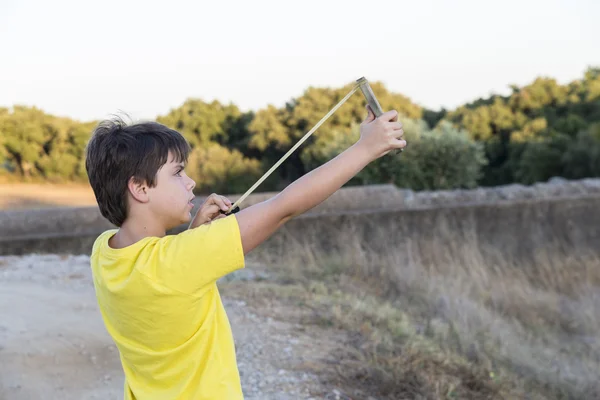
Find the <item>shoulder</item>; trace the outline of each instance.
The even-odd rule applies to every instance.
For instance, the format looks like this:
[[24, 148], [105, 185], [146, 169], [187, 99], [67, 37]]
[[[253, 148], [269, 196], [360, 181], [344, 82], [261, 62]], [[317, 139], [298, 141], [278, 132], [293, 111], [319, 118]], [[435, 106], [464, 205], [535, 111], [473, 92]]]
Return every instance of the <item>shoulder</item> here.
[[103, 232], [96, 238], [93, 244], [91, 254], [93, 255], [97, 253], [103, 247], [108, 245], [108, 241], [116, 232], [117, 234], [118, 229], [111, 229]]
[[225, 275], [233, 271], [245, 267], [245, 262], [238, 223], [234, 214], [180, 233], [176, 235], [169, 235], [147, 246], [144, 256], [138, 258], [140, 272], [165, 286], [187, 294], [197, 295], [202, 292], [206, 285], [214, 282]]
[[185, 230], [177, 235], [170, 237], [172, 238], [201, 237], [222, 238], [231, 240], [236, 238], [240, 233], [240, 229], [235, 215], [229, 215], [229, 216], [215, 220], [209, 223], [201, 225], [195, 228]]
[[231, 251], [243, 253], [240, 229], [235, 215], [231, 215], [200, 226], [186, 230], [176, 235], [164, 237], [158, 244], [159, 246], [170, 247], [181, 250], [185, 249], [184, 254], [188, 255], [201, 253], [206, 254], [225, 252]]

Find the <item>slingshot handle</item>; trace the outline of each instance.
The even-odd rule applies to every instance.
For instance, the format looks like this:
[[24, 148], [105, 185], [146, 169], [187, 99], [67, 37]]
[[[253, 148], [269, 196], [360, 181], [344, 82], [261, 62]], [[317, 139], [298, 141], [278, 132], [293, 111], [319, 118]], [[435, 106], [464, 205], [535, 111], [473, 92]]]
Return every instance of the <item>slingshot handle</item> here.
[[376, 118], [382, 115], [383, 111], [370, 86], [366, 78], [362, 77], [356, 81], [357, 82], [361, 91], [366, 99], [368, 104], [375, 114]]
[[[357, 83], [367, 102], [370, 107], [374, 113], [376, 117], [382, 116], [383, 111], [370, 86], [368, 82], [365, 77], [362, 77], [357, 80]], [[404, 149], [399, 149], [398, 153], [402, 152]]]

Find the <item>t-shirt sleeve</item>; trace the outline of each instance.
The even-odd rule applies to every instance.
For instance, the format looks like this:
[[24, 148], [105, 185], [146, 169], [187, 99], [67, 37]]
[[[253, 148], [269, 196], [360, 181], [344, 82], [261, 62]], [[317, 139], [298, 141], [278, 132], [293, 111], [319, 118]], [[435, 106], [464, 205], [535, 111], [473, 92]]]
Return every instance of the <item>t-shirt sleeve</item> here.
[[193, 295], [201, 294], [206, 286], [226, 275], [245, 266], [245, 262], [239, 226], [234, 214], [193, 229], [190, 229], [176, 235], [171, 235], [160, 239], [151, 250], [150, 259], [145, 268], [144, 272], [163, 285], [179, 291]]

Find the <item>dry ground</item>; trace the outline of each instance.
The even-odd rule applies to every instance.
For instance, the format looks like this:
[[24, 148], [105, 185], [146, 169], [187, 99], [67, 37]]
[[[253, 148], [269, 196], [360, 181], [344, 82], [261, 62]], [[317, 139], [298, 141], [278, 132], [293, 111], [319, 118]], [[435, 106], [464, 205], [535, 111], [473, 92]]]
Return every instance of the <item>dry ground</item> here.
[[8, 183], [0, 183], [0, 210], [5, 209], [21, 209], [47, 207], [86, 206], [92, 206], [97, 204], [92, 189], [87, 185], [81, 185], [33, 184]]
[[[462, 249], [460, 259], [448, 257], [448, 249], [433, 240], [419, 243], [420, 251], [402, 255], [394, 244], [396, 238], [382, 231], [373, 231], [368, 243], [342, 231], [334, 240], [340, 254], [314, 252], [319, 236], [304, 238], [288, 250], [289, 259], [279, 261], [280, 284], [261, 283], [238, 289], [254, 291], [254, 302], [269, 298], [268, 292], [295, 303], [299, 310], [308, 310], [300, 320], [305, 324], [317, 324], [342, 331], [350, 338], [343, 351], [334, 353], [339, 366], [332, 376], [330, 368], [317, 374], [362, 399], [367, 393], [384, 399], [600, 399], [600, 250], [590, 252], [574, 251], [566, 244], [555, 243], [544, 250], [532, 249], [533, 261], [520, 263], [513, 260], [490, 264], [479, 251], [481, 245], [475, 237], [453, 242], [442, 236], [453, 232], [435, 231], [434, 236]], [[374, 251], [371, 246], [383, 244], [389, 249], [383, 253]]]
[[[587, 289], [568, 299], [547, 288], [525, 294], [533, 289], [523, 283], [508, 287], [501, 280], [485, 299], [475, 290], [465, 291], [466, 277], [454, 269], [455, 277], [437, 275], [407, 276], [402, 292], [392, 291], [378, 279], [369, 278], [355, 264], [330, 262], [316, 266], [287, 264], [265, 268], [249, 263], [248, 268], [224, 279], [220, 285], [234, 333], [246, 399], [314, 399], [369, 400], [380, 399], [597, 399], [600, 392], [597, 377], [600, 365], [597, 304], [599, 295]], [[0, 257], [0, 399], [118, 399], [122, 394], [122, 375], [116, 350], [106, 333], [97, 310], [86, 256], [31, 255], [22, 257]], [[569, 307], [563, 313], [558, 307]]]
[[[122, 399], [123, 376], [116, 348], [105, 330], [98, 312], [89, 270], [89, 258], [85, 256], [30, 255], [22, 257], [0, 257], [0, 400], [61, 399]], [[317, 326], [304, 326], [282, 317], [291, 312], [279, 304], [277, 312], [259, 309], [241, 294], [232, 298], [227, 296], [224, 300], [236, 341], [238, 361], [246, 400], [334, 399], [335, 388], [322, 383], [309, 367], [320, 364], [325, 355], [332, 349], [338, 348], [340, 341], [333, 331]], [[258, 278], [255, 267], [229, 277], [221, 286], [226, 288], [242, 280], [244, 286], [251, 286]]]
[[[313, 253], [318, 237], [306, 238], [287, 257], [268, 267], [268, 274], [224, 282], [221, 287], [238, 341], [243, 379], [250, 398], [285, 399], [285, 392], [292, 398], [330, 398], [335, 387], [355, 400], [362, 399], [600, 399], [600, 251], [585, 254], [571, 249], [564, 243], [540, 243], [540, 248], [557, 248], [557, 253], [536, 252], [533, 261], [523, 265], [515, 260], [491, 264], [482, 257], [477, 237], [452, 242], [452, 231], [432, 232], [431, 243], [422, 242], [412, 255], [395, 253], [395, 238], [384, 232], [373, 231], [372, 241], [391, 250], [382, 255], [349, 234], [337, 237], [339, 255]], [[60, 398], [109, 398], [120, 391], [118, 364], [96, 314], [85, 268], [72, 273], [64, 260], [51, 266], [30, 259], [18, 268], [7, 258], [0, 261], [0, 399], [30, 399], [42, 392]], [[460, 258], [450, 258], [442, 242], [462, 249]], [[427, 262], [418, 255], [427, 254]]]

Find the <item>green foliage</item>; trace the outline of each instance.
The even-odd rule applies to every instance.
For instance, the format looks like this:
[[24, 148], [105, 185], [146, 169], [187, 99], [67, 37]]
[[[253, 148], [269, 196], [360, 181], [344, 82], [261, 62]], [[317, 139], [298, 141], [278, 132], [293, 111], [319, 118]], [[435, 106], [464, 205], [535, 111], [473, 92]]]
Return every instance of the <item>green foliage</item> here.
[[[465, 131], [459, 131], [447, 122], [441, 123], [433, 130], [429, 130], [424, 121], [420, 120], [405, 120], [405, 137], [410, 144], [402, 154], [391, 153], [377, 160], [361, 171], [353, 182], [361, 184], [393, 183], [400, 187], [411, 188], [415, 190], [431, 190], [475, 187], [481, 175], [482, 168], [486, 162], [482, 145], [471, 140]], [[319, 155], [322, 161], [332, 158], [357, 140], [360, 135], [359, 125], [354, 125], [350, 135], [337, 134], [338, 141], [329, 143], [322, 147], [322, 151]]]
[[293, 145], [291, 136], [288, 127], [285, 122], [286, 114], [284, 110], [279, 110], [270, 104], [266, 109], [260, 110], [248, 127], [250, 135], [249, 147], [265, 152], [266, 148], [273, 147], [278, 150], [282, 150]]
[[587, 177], [596, 177], [600, 176], [600, 122], [592, 125], [586, 130], [580, 132], [564, 154], [562, 158], [564, 173], [564, 177], [572, 179], [579, 179]]
[[498, 136], [494, 136], [488, 140], [481, 142], [484, 147], [485, 156], [487, 163], [483, 169], [483, 175], [479, 183], [484, 186], [491, 186], [500, 185], [504, 183], [514, 181], [512, 164], [514, 156], [519, 157], [518, 155], [522, 148], [522, 143], [516, 143], [510, 146], [510, 152], [508, 142]]
[[441, 123], [436, 129], [424, 132], [412, 140], [411, 145], [400, 155], [394, 155], [377, 160], [375, 169], [367, 168], [364, 173], [367, 181], [381, 182], [381, 178], [388, 180], [400, 187], [410, 188], [416, 190], [439, 190], [476, 187], [483, 168], [486, 162], [482, 145], [470, 140], [466, 132], [457, 130], [448, 123]]
[[563, 176], [563, 168], [562, 157], [569, 143], [569, 138], [565, 135], [558, 135], [553, 138], [535, 141], [527, 143], [515, 168], [515, 177], [516, 181], [524, 184], [531, 184], [541, 181], [545, 181], [554, 176]]
[[38, 178], [52, 181], [73, 180], [80, 180], [85, 177], [79, 167], [86, 141], [89, 136], [86, 126], [65, 118], [60, 118], [49, 115], [34, 107], [15, 106], [11, 112], [5, 109], [0, 114], [0, 126], [1, 148], [0, 153], [5, 169], [26, 178]]
[[207, 103], [198, 99], [189, 99], [183, 105], [176, 109], [171, 110], [168, 114], [157, 118], [158, 122], [177, 130], [183, 134], [190, 143], [191, 147], [195, 147], [213, 142], [225, 143], [229, 138], [228, 130], [242, 114], [236, 105], [223, 105], [217, 101]]
[[[539, 77], [524, 87], [513, 86], [511, 95], [481, 98], [452, 110], [426, 110], [401, 94], [389, 92], [379, 81], [370, 84], [384, 110], [395, 109], [399, 111], [409, 145], [402, 155], [391, 154], [373, 163], [354, 179], [350, 184], [391, 183], [417, 190], [463, 188], [481, 185], [497, 185], [517, 182], [530, 184], [556, 176], [571, 178], [600, 176], [600, 68], [589, 68], [581, 78], [564, 85], [549, 77]], [[156, 120], [183, 133], [193, 148], [188, 171], [198, 181], [198, 191], [243, 192], [280, 158], [337, 103], [347, 94], [354, 82], [341, 87], [310, 87], [281, 107], [270, 105], [258, 111], [242, 112], [236, 105], [191, 98], [179, 106]], [[34, 107], [0, 108], [0, 174], [23, 180], [69, 181], [86, 180], [84, 150], [95, 122], [84, 123], [50, 115]], [[358, 140], [360, 124], [366, 116], [364, 97], [357, 92], [264, 182], [258, 190], [278, 190], [335, 156]]]
[[[360, 125], [354, 122], [349, 129], [337, 129], [331, 132], [329, 136], [322, 136], [319, 132], [315, 133], [316, 138], [313, 145], [310, 150], [302, 153], [302, 161], [309, 169], [313, 169], [334, 157], [355, 143], [360, 138]], [[413, 119], [404, 119], [402, 122], [405, 134], [404, 138], [412, 144], [414, 140], [418, 138], [429, 129], [425, 121]]]
[[543, 77], [534, 80], [531, 84], [521, 88], [513, 86], [513, 93], [508, 97], [494, 96], [487, 99], [481, 99], [448, 113], [444, 119], [469, 132], [473, 139], [484, 143], [489, 163], [480, 184], [489, 185], [505, 184], [515, 182], [532, 183], [559, 174], [574, 176], [581, 173], [567, 172], [561, 152], [569, 147], [568, 141], [563, 135], [574, 139], [592, 123], [600, 121], [600, 68], [589, 68], [582, 79], [561, 86], [553, 79]]
[[[331, 116], [329, 120], [321, 126], [315, 136], [302, 151], [301, 159], [307, 161], [311, 167], [315, 166], [314, 161], [319, 159], [323, 152], [321, 148], [338, 141], [340, 135], [350, 131], [353, 126], [361, 123], [367, 115], [365, 97], [359, 94], [349, 97], [347, 102]], [[299, 98], [290, 105], [290, 110], [289, 124], [295, 132], [295, 137], [299, 138], [311, 128], [351, 90], [351, 84], [339, 89], [321, 88], [310, 88]], [[409, 118], [414, 119], [421, 118], [422, 114], [421, 108], [402, 95], [390, 93], [378, 82], [372, 82], [370, 85], [384, 110], [395, 109], [399, 112], [401, 120]]]
[[447, 115], [447, 111], [444, 107], [439, 111], [437, 111], [424, 109], [422, 118], [428, 126], [433, 127], [434, 127]]
[[239, 151], [228, 149], [215, 143], [195, 148], [190, 155], [187, 169], [188, 173], [196, 182], [195, 192], [207, 194], [211, 192], [226, 193], [230, 194], [243, 192], [248, 188], [260, 177], [261, 173], [260, 163], [258, 160], [245, 158]]
[[514, 180], [519, 183], [530, 184], [541, 181], [545, 181], [554, 176], [560, 176], [571, 179], [579, 179], [589, 177], [600, 176], [600, 123], [589, 125], [589, 129], [580, 131], [573, 139], [570, 135], [558, 134], [525, 143], [521, 148], [518, 157], [513, 157], [514, 171]]
[[581, 130], [585, 129], [588, 123], [584, 118], [579, 115], [573, 114], [568, 114], [568, 115], [557, 120], [553, 127], [555, 131], [561, 132], [570, 136], [575, 137]]

